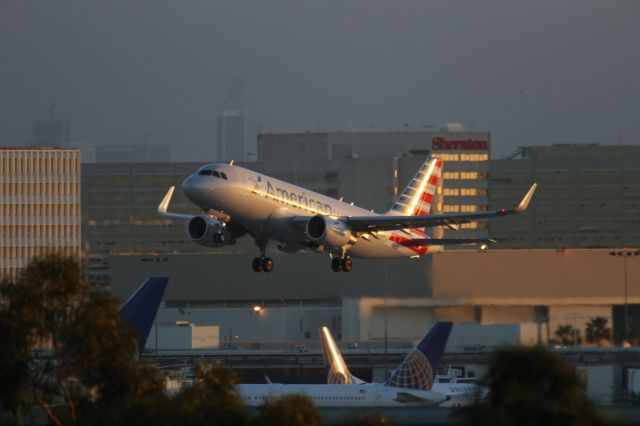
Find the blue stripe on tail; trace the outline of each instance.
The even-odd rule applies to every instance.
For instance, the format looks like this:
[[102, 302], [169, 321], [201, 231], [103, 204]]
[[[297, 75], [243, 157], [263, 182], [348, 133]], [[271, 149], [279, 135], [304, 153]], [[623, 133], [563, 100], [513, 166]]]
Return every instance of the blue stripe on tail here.
[[121, 317], [127, 322], [131, 324], [138, 332], [138, 355], [142, 354], [150, 331], [166, 289], [168, 282], [168, 277], [150, 277], [135, 291], [123, 305], [120, 310]]

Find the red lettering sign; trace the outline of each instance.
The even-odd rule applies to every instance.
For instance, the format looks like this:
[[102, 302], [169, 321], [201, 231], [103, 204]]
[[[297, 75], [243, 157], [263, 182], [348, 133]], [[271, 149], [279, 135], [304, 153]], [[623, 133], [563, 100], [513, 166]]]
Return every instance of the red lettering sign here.
[[447, 140], [442, 137], [434, 137], [432, 140], [432, 148], [434, 151], [445, 150], [488, 150], [488, 141], [468, 139], [469, 140]]

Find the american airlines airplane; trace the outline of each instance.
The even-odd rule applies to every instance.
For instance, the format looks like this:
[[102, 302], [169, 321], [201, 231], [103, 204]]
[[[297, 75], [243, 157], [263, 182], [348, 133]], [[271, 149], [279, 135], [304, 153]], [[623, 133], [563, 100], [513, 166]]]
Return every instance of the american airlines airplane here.
[[435, 324], [419, 344], [391, 375], [388, 381], [383, 384], [356, 385], [332, 379], [336, 377], [352, 377], [343, 362], [332, 366], [333, 370], [329, 374], [329, 384], [323, 384], [246, 384], [236, 386], [247, 406], [259, 406], [269, 400], [288, 395], [301, 394], [309, 397], [317, 407], [396, 407], [419, 406], [437, 406], [448, 400], [451, 396], [430, 389], [453, 323], [443, 323]]
[[[474, 403], [478, 397], [486, 397], [487, 391], [474, 384], [466, 383], [440, 383], [434, 380], [438, 369], [433, 369], [433, 365], [437, 365], [446, 345], [449, 333], [444, 332], [439, 335], [439, 339], [429, 339], [429, 332], [406, 358], [403, 364], [412, 362], [422, 354], [429, 359], [438, 358], [431, 363], [432, 369], [430, 374], [433, 380], [420, 383], [406, 383], [407, 387], [420, 389], [428, 386], [430, 390], [448, 395], [448, 400], [438, 406], [444, 407], [468, 405]], [[320, 336], [325, 367], [327, 371], [327, 383], [349, 385], [353, 384], [360, 385], [370, 385], [353, 375], [349, 370], [328, 328], [323, 326], [320, 330]], [[452, 324], [450, 323], [435, 323], [438, 327], [447, 327], [451, 329], [451, 325], [437, 325], [438, 324]]]
[[333, 272], [349, 272], [352, 268], [352, 257], [370, 258], [415, 257], [442, 250], [444, 244], [483, 244], [493, 241], [488, 239], [459, 239], [431, 238], [423, 231], [432, 227], [447, 227], [458, 230], [459, 225], [484, 219], [525, 212], [538, 184], [533, 184], [516, 208], [479, 212], [428, 214], [442, 175], [442, 160], [433, 159], [423, 164], [387, 213], [378, 214], [232, 164], [207, 163], [184, 180], [182, 188], [187, 197], [203, 211], [198, 215], [172, 213], [168, 210], [175, 188], [171, 186], [158, 207], [158, 213], [164, 217], [188, 220], [187, 231], [193, 241], [206, 247], [220, 247], [233, 243], [246, 233], [253, 237], [261, 255], [253, 260], [253, 270], [271, 272], [275, 263], [266, 253], [268, 241], [275, 241], [281, 251], [292, 253], [306, 249], [330, 254]]

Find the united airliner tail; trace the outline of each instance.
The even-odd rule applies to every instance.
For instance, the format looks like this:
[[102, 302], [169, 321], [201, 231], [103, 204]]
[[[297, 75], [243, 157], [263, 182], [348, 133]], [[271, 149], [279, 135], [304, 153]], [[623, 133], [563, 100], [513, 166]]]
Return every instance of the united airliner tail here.
[[361, 384], [365, 382], [351, 374], [328, 328], [326, 327], [320, 327], [320, 337], [325, 368], [327, 372], [327, 384]]
[[419, 216], [423, 216], [428, 215], [434, 198], [436, 193], [437, 187], [442, 175], [442, 161], [437, 159], [433, 159], [424, 163], [393, 205], [386, 215]]
[[426, 390], [430, 390], [433, 384], [441, 358], [448, 340], [453, 324], [450, 322], [436, 322], [429, 331], [412, 351], [407, 356], [400, 365], [391, 375], [385, 384], [389, 386]]
[[150, 277], [136, 290], [122, 306], [120, 310], [121, 317], [135, 328], [138, 333], [138, 355], [141, 355], [143, 351], [154, 320], [161, 302], [168, 283], [168, 277]]

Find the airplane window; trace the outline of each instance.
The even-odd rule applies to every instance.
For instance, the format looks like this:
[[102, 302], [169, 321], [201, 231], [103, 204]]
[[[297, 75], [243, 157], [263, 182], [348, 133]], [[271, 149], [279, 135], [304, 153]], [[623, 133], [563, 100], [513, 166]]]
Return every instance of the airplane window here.
[[212, 171], [210, 170], [201, 170], [199, 173], [199, 175], [211, 175]]
[[221, 172], [220, 171], [220, 175], [223, 179], [227, 180], [227, 177], [225, 173]]
[[212, 175], [219, 178], [221, 177], [219, 172], [217, 171], [213, 171]]

